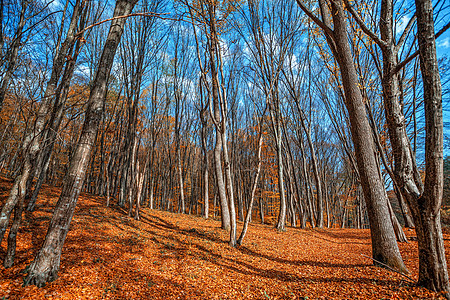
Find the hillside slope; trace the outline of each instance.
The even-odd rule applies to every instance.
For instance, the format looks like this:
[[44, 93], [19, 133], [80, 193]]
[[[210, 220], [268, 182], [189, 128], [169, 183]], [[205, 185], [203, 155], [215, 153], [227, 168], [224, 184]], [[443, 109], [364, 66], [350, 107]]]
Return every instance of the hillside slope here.
[[[383, 299], [431, 299], [439, 296], [417, 286], [399, 274], [372, 265], [372, 261], [363, 255], [371, 256], [369, 230], [336, 229], [306, 230], [290, 228], [284, 233], [277, 233], [271, 226], [255, 224], [251, 225], [243, 246], [233, 249], [227, 245], [228, 234], [220, 228], [220, 221], [205, 220], [200, 217], [143, 209], [140, 222], [126, 216], [126, 212], [115, 206], [107, 209], [103, 198], [82, 194], [64, 248], [59, 279], [40, 289], [33, 286], [22, 288], [23, 275], [22, 271], [31, 261], [42, 243], [52, 210], [59, 194], [59, 189], [45, 186], [39, 200], [37, 211], [25, 217], [18, 241], [18, 251], [15, 265], [9, 270], [0, 265], [0, 299], [319, 299]], [[403, 257], [411, 273], [411, 277], [417, 280], [417, 242], [400, 245]], [[0, 183], [0, 203], [4, 202], [11, 184], [3, 179]], [[4, 258], [6, 246], [6, 240], [1, 244], [0, 259]], [[450, 248], [449, 235], [445, 235], [446, 248]], [[414, 231], [408, 231], [407, 236], [414, 237]]]

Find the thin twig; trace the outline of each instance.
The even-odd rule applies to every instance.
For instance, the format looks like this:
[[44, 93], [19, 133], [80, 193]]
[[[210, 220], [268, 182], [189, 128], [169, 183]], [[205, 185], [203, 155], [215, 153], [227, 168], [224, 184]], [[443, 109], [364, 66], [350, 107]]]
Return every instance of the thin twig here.
[[361, 254], [361, 255], [370, 259], [382, 265], [392, 271], [398, 273], [403, 276], [405, 277], [415, 284], [416, 282], [415, 280], [403, 273], [394, 269], [391, 267], [373, 258], [363, 254]]

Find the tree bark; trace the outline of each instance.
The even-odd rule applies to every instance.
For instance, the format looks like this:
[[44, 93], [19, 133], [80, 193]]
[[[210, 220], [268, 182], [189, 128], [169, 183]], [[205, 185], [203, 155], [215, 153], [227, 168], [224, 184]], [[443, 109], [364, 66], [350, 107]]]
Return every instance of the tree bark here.
[[[378, 173], [378, 168], [374, 153], [374, 144], [361, 92], [358, 86], [359, 81], [348, 40], [346, 19], [343, 1], [329, 1], [329, 6], [323, 0], [319, 0], [326, 39], [339, 65], [345, 97], [345, 103], [350, 119], [352, 138], [354, 144], [360, 178], [366, 204], [368, 209], [371, 232], [373, 258], [401, 272], [407, 271], [400, 254], [395, 235], [390, 219], [385, 188]], [[311, 15], [305, 8], [301, 2], [297, 1], [304, 11]], [[327, 7], [331, 9], [330, 14]]]
[[209, 43], [209, 52], [211, 76], [212, 82], [212, 92], [213, 108], [214, 114], [212, 115], [215, 125], [216, 137], [214, 153], [216, 180], [218, 191], [221, 210], [221, 216], [222, 228], [228, 231], [230, 230], [231, 222], [230, 213], [227, 199], [225, 182], [222, 169], [222, 154], [223, 140], [222, 132], [223, 128], [221, 128], [222, 124], [221, 120], [227, 116], [225, 115], [221, 115], [221, 108], [219, 94], [218, 69], [216, 65], [218, 56], [217, 49], [218, 38], [216, 30], [216, 6], [213, 4], [208, 5], [210, 34]]
[[[419, 254], [419, 284], [431, 290], [442, 292], [446, 298], [450, 300], [450, 287], [441, 226], [440, 217], [440, 208], [442, 203], [443, 187], [443, 125], [442, 90], [436, 53], [432, 0], [415, 0], [416, 9], [420, 67], [423, 81], [426, 131], [425, 146], [425, 183], [423, 193], [414, 204], [411, 198], [409, 202], [414, 218], [418, 240]], [[404, 186], [408, 189], [409, 185]]]
[[248, 208], [242, 230], [237, 242], [238, 245], [242, 245], [243, 240], [247, 232], [248, 226], [251, 220], [252, 210], [253, 212], [253, 206], [257, 189], [261, 168], [261, 162], [262, 164], [261, 156], [263, 141], [262, 129], [260, 125], [260, 130], [258, 140], [257, 161], [257, 165], [255, 174], [255, 178], [252, 186], [249, 205]]

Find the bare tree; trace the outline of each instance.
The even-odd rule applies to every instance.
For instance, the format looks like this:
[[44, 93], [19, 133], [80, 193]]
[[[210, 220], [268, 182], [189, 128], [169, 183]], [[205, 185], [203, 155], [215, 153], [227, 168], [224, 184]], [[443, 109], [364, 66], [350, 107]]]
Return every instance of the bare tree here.
[[[101, 119], [103, 103], [105, 96], [107, 80], [113, 63], [115, 54], [122, 34], [126, 18], [118, 18], [111, 21], [111, 26], [105, 44], [91, 91], [82, 132], [70, 164], [65, 182], [60, 197], [58, 201], [45, 238], [44, 243], [28, 270], [28, 274], [24, 281], [25, 285], [33, 284], [39, 286], [43, 286], [48, 281], [52, 281], [56, 279], [60, 264], [60, 260], [62, 249], [74, 211], [85, 177], [85, 173], [89, 159], [93, 143], [95, 139], [100, 119]], [[114, 16], [122, 16], [130, 14], [137, 1], [138, 0], [117, 0], [114, 12]]]
[[[442, 291], [446, 293], [446, 297], [450, 298], [450, 290], [440, 220], [440, 208], [442, 201], [442, 173], [443, 145], [442, 96], [440, 79], [435, 47], [435, 38], [433, 14], [433, 7], [431, 1], [416, 1], [416, 15], [411, 18], [399, 40], [395, 40], [394, 29], [394, 3], [390, 0], [382, 0], [381, 4], [380, 17], [380, 38], [368, 28], [352, 6], [346, 1], [348, 9], [363, 31], [380, 47], [383, 57], [383, 72], [382, 77], [383, 95], [386, 117], [395, 165], [393, 170], [395, 185], [401, 192], [398, 196], [400, 201], [405, 198], [412, 212], [418, 238], [419, 248], [419, 284], [435, 291]], [[406, 39], [408, 33], [414, 23], [416, 16], [417, 20], [420, 64], [424, 89], [425, 117], [426, 124], [425, 157], [426, 168], [425, 173], [425, 185], [422, 181], [416, 162], [415, 155], [406, 131], [406, 123], [402, 104], [400, 78], [399, 70], [411, 56], [406, 58], [404, 62], [399, 62], [398, 54]]]
[[407, 271], [400, 254], [391, 222], [387, 205], [388, 200], [385, 189], [378, 172], [379, 169], [374, 155], [375, 150], [370, 127], [367, 117], [361, 92], [358, 86], [358, 78], [348, 41], [347, 32], [347, 22], [342, 1], [332, 1], [318, 0], [321, 14], [321, 18], [316, 17], [301, 1], [296, 0], [300, 7], [324, 32], [329, 47], [339, 65], [345, 97], [345, 104], [350, 118], [352, 138], [356, 154], [356, 161], [359, 172], [365, 200], [368, 208], [372, 242], [372, 251], [374, 259], [403, 272]]

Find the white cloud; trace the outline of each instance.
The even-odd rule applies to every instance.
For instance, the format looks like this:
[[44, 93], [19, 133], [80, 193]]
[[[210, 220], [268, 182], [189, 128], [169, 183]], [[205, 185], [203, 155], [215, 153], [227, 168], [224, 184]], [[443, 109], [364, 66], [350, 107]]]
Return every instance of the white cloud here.
[[411, 18], [409, 16], [405, 15], [400, 19], [396, 25], [396, 35], [401, 35], [405, 29], [408, 23]]
[[446, 48], [450, 48], [450, 37], [445, 37], [447, 38], [444, 38], [440, 40], [439, 39], [436, 41], [436, 45], [437, 47]]
[[55, 11], [59, 9], [62, 5], [61, 1], [59, 0], [45, 0], [44, 3], [47, 4], [50, 11]]

